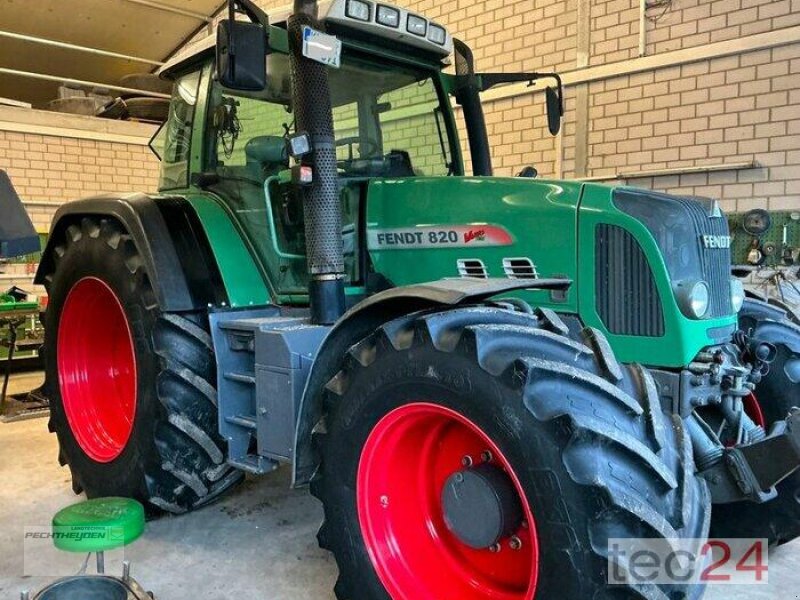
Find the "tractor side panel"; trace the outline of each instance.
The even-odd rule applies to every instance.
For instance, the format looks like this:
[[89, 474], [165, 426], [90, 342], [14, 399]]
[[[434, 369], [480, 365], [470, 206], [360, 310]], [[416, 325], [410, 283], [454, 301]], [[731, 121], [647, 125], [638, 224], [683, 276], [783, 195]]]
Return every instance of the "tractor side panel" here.
[[[662, 254], [654, 237], [641, 222], [616, 208], [612, 201], [613, 187], [587, 183], [581, 202], [579, 214], [579, 231], [577, 291], [579, 298], [579, 314], [586, 325], [599, 329], [607, 338], [619, 360], [625, 362], [636, 362], [659, 367], [682, 367], [690, 363], [702, 348], [719, 342], [720, 336], [730, 336], [736, 325], [736, 315], [716, 319], [694, 320], [685, 317], [676, 302], [669, 273]], [[602, 277], [603, 258], [599, 256], [602, 228], [609, 226], [630, 235], [641, 250], [644, 259], [636, 270], [641, 276], [650, 270], [663, 317], [663, 322], [658, 335], [619, 335], [612, 332], [599, 313], [598, 297], [614, 278], [612, 273], [608, 278]], [[629, 260], [633, 252], [627, 251], [619, 261], [626, 262], [626, 270], [632, 270], [634, 263]], [[616, 305], [637, 304], [637, 298], [621, 299]]]
[[248, 244], [245, 237], [239, 230], [224, 204], [213, 196], [208, 194], [191, 194], [186, 198], [195, 211], [207, 238], [212, 252], [216, 260], [231, 307], [265, 306], [272, 301], [265, 274], [260, 269], [256, 260], [254, 251]]
[[[367, 213], [367, 246], [375, 270], [396, 286], [406, 286], [428, 281], [463, 276], [458, 267], [473, 269], [485, 267], [485, 277], [527, 278], [533, 275], [525, 266], [529, 260], [539, 278], [575, 278], [576, 270], [577, 226], [576, 215], [582, 184], [577, 182], [556, 182], [518, 178], [450, 178], [375, 180], [369, 187]], [[577, 292], [571, 289], [565, 292], [548, 290], [514, 292], [517, 296], [535, 305], [565, 312], [575, 312], [577, 308]]]

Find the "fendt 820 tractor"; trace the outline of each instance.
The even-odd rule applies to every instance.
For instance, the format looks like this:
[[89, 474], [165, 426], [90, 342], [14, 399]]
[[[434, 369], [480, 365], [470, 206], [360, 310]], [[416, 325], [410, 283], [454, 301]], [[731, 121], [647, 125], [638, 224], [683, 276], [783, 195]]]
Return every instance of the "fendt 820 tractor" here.
[[[372, 0], [296, 1], [291, 15], [271, 20], [248, 0], [232, 0], [214, 41], [197, 44], [168, 64], [162, 74], [175, 81], [169, 120], [153, 140], [162, 163], [160, 193], [105, 196], [67, 203], [57, 213], [37, 278], [48, 290], [46, 361], [52, 425], [76, 492], [140, 498], [152, 512], [182, 513], [208, 504], [243, 478], [289, 464], [295, 486], [308, 485], [325, 509], [318, 542], [333, 552], [340, 569], [337, 598], [440, 600], [560, 598], [698, 598], [703, 586], [679, 583], [610, 585], [610, 539], [703, 540], [710, 534], [787, 541], [800, 533], [800, 392], [800, 331], [779, 309], [747, 299], [731, 273], [729, 226], [715, 201], [572, 181], [542, 181], [528, 168], [517, 177], [494, 177], [480, 92], [508, 82], [553, 82], [541, 92], [552, 134], [558, 132], [564, 110], [561, 81], [555, 74], [477, 74], [469, 47], [423, 16]], [[470, 161], [459, 145], [458, 115], [466, 125]]]

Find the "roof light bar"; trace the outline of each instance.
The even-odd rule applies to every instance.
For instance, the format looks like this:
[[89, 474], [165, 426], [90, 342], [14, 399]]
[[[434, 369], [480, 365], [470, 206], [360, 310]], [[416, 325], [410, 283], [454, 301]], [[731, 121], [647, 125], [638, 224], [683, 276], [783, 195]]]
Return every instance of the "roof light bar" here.
[[326, 7], [320, 6], [320, 18], [324, 21], [354, 29], [403, 44], [425, 50], [445, 57], [453, 52], [453, 38], [444, 27], [430, 21], [424, 17], [401, 8], [382, 3], [377, 3], [370, 0], [334, 0]]

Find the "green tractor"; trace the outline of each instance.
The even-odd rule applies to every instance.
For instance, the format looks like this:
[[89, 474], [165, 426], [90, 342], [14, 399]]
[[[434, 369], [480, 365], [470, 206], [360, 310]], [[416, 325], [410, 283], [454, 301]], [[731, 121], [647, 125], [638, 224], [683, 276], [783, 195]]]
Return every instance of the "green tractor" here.
[[[339, 599], [698, 598], [703, 585], [630, 583], [610, 588], [611, 538], [706, 540], [708, 534], [790, 540], [800, 533], [800, 413], [800, 330], [776, 308], [749, 300], [731, 275], [729, 230], [716, 202], [579, 182], [539, 180], [531, 168], [514, 178], [494, 178], [480, 93], [500, 83], [553, 81], [545, 94], [550, 131], [557, 134], [563, 113], [561, 81], [555, 74], [478, 74], [469, 47], [423, 16], [372, 0], [296, 1], [292, 14], [271, 20], [248, 0], [232, 0], [215, 43], [197, 44], [163, 68], [174, 87], [169, 120], [152, 141], [162, 161], [160, 193], [103, 196], [65, 204], [57, 213], [36, 280], [48, 288], [46, 360], [53, 429], [77, 493], [137, 497], [153, 512], [179, 513], [205, 506], [249, 474], [264, 474], [288, 463], [296, 486], [308, 486], [325, 508], [318, 542], [334, 553], [341, 573], [335, 591]], [[470, 161], [460, 147], [457, 109], [467, 127]]]

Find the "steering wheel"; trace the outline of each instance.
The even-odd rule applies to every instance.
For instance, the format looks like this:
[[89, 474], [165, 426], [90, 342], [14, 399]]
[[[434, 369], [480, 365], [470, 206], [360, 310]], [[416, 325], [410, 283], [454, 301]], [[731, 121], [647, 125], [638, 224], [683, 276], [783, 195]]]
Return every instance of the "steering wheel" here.
[[363, 139], [357, 136], [353, 136], [351, 137], [343, 138], [336, 141], [335, 145], [337, 148], [345, 146], [349, 148], [348, 157], [348, 161], [354, 161], [354, 146], [359, 143], [362, 154], [371, 155], [379, 153], [379, 146], [375, 141]]

